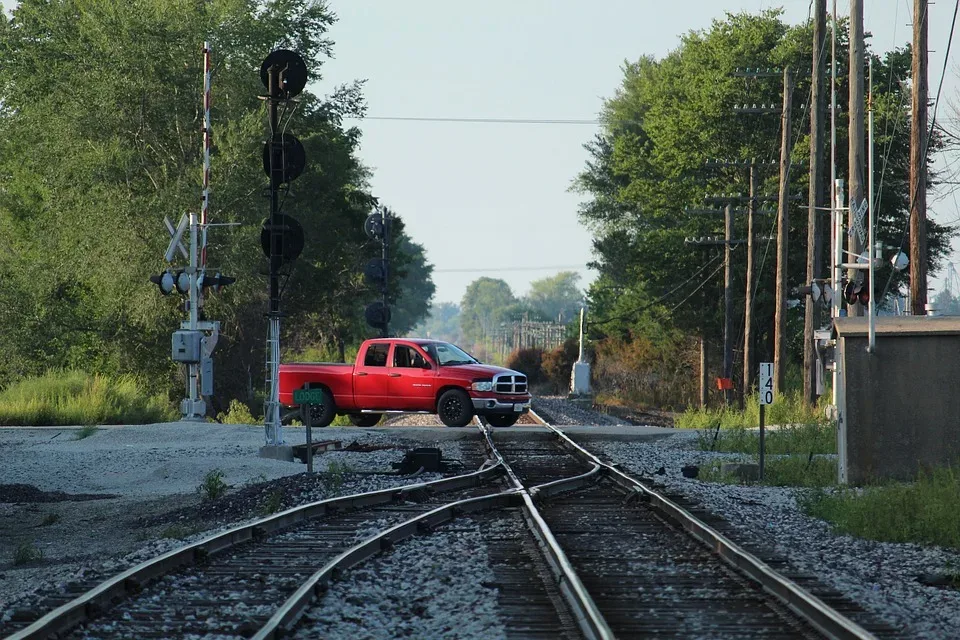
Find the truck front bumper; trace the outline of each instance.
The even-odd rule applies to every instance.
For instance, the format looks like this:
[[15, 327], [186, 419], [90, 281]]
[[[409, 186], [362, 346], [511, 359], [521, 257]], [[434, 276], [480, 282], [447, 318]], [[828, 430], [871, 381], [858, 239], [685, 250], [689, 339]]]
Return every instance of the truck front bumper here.
[[527, 413], [531, 407], [531, 398], [518, 399], [515, 401], [493, 398], [472, 398], [472, 400], [475, 412], [481, 415], [496, 414], [518, 414]]

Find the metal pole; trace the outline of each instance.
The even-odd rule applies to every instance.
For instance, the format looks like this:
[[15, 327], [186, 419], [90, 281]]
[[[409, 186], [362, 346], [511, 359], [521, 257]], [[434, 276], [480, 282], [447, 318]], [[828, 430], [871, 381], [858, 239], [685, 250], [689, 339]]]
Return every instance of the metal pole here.
[[[204, 95], [203, 99], [204, 109], [203, 142], [203, 160], [202, 181], [203, 189], [200, 220], [202, 232], [200, 255], [200, 262], [201, 274], [205, 270], [207, 263], [207, 227], [209, 220], [210, 190], [210, 151], [212, 142], [211, 123], [211, 47], [209, 42], [205, 42], [203, 51], [204, 65]], [[198, 305], [200, 311], [203, 307], [203, 292], [202, 287], [199, 292], [199, 300]]]
[[759, 478], [761, 482], [764, 478], [765, 460], [765, 404], [760, 404], [759, 409]]
[[278, 127], [278, 111], [277, 104], [280, 93], [280, 69], [273, 65], [268, 72], [268, 107], [271, 151], [270, 156], [270, 256], [267, 362], [269, 381], [268, 395], [265, 401], [265, 419], [266, 440], [268, 445], [278, 445], [283, 444], [282, 430], [279, 415], [279, 391], [278, 378], [280, 327], [279, 273], [282, 264], [282, 231], [280, 226], [278, 189], [280, 182], [279, 167], [275, 166], [277, 158], [277, 144], [283, 145], [275, 138]]
[[[390, 224], [387, 208], [383, 207], [381, 210], [383, 234], [382, 247], [382, 257], [384, 268], [384, 278], [382, 287], [382, 299], [385, 311], [385, 314], [389, 314], [389, 298], [388, 294], [389, 280], [389, 260]], [[383, 330], [383, 338], [389, 337], [389, 323], [388, 316], [385, 316], [385, 320]]]
[[868, 164], [868, 247], [867, 251], [869, 260], [867, 289], [869, 293], [868, 312], [868, 352], [874, 353], [876, 339], [874, 290], [875, 262], [874, 194], [874, 146], [873, 129], [874, 117], [872, 95], [872, 56], [869, 63], [868, 84], [869, 88], [868, 107], [868, 137], [869, 141]]
[[585, 311], [584, 307], [581, 307], [580, 314], [579, 346], [579, 351], [578, 362], [583, 362], [584, 352], [584, 315]]

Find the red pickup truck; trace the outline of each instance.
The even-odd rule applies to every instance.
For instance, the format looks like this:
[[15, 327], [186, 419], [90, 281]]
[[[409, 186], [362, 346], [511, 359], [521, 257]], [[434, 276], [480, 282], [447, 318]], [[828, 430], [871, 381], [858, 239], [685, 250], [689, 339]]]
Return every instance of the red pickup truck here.
[[433, 339], [369, 339], [361, 345], [355, 364], [319, 363], [299, 363], [281, 364], [279, 368], [279, 400], [282, 405], [295, 408], [294, 391], [301, 389], [322, 389], [323, 402], [310, 408], [314, 426], [328, 426], [337, 414], [346, 414], [356, 426], [372, 426], [378, 423], [384, 413], [436, 413], [446, 426], [463, 427], [476, 415], [484, 416], [494, 427], [509, 427], [530, 409], [531, 398], [524, 373], [482, 363], [452, 344]]

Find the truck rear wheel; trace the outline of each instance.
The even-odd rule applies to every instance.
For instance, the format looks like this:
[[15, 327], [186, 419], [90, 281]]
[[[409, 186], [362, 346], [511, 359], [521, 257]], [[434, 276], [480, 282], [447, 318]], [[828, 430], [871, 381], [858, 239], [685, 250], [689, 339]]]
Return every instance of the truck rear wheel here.
[[487, 421], [494, 427], [509, 427], [515, 424], [518, 420], [520, 414], [494, 414], [486, 417]]
[[440, 397], [437, 408], [438, 417], [447, 427], [462, 427], [468, 424], [473, 416], [473, 410], [472, 403], [468, 394], [461, 389], [450, 389], [443, 393]]
[[[330, 425], [334, 419], [336, 414], [336, 409], [333, 397], [329, 390], [322, 388], [323, 398], [323, 403], [309, 405], [311, 424], [314, 427], [326, 427]], [[301, 407], [301, 411], [304, 411], [305, 407]]]
[[352, 424], [359, 427], [372, 427], [378, 424], [382, 418], [382, 414], [369, 414], [364, 413], [360, 414], [349, 414], [349, 419]]

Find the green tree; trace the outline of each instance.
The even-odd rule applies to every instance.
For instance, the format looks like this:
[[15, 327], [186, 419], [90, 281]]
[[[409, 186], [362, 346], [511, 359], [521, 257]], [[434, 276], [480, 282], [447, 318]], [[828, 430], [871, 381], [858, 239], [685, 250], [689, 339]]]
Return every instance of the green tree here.
[[531, 282], [529, 293], [523, 299], [544, 318], [555, 321], [569, 322], [577, 313], [583, 302], [583, 293], [578, 286], [580, 275], [572, 271], [565, 271], [552, 276]]
[[457, 343], [461, 342], [462, 336], [460, 326], [460, 309], [457, 304], [450, 302], [443, 302], [431, 306], [428, 317], [413, 329], [411, 333], [413, 336], [437, 339]]
[[[317, 79], [334, 46], [326, 34], [335, 17], [324, 3], [307, 0], [214, 0], [200, 4], [191, 0], [22, 0], [10, 19], [0, 17], [0, 276], [0, 303], [17, 302], [2, 311], [6, 329], [0, 335], [0, 383], [53, 366], [74, 366], [108, 373], [136, 372], [179, 395], [177, 370], [169, 359], [169, 334], [183, 316], [179, 301], [161, 297], [147, 278], [165, 267], [161, 257], [168, 240], [161, 221], [199, 207], [201, 177], [202, 42], [210, 40], [213, 50], [213, 95], [212, 222], [240, 222], [240, 227], [210, 229], [210, 264], [239, 279], [221, 294], [207, 297], [206, 316], [223, 322], [217, 353], [217, 410], [231, 397], [251, 398], [261, 386], [266, 298], [265, 259], [259, 249], [260, 223], [268, 213], [260, 156], [267, 125], [258, 70], [264, 57], [279, 46], [294, 49], [305, 59], [311, 78]], [[342, 126], [344, 116], [364, 113], [359, 83], [334, 89], [326, 98], [305, 91], [297, 108], [283, 111], [283, 125], [304, 142], [308, 167], [281, 198], [283, 211], [301, 220], [307, 243], [301, 258], [283, 270], [284, 344], [295, 348], [305, 344], [352, 341], [364, 334], [362, 269], [368, 243], [361, 224], [374, 202], [367, 189], [368, 175], [355, 156], [360, 130]], [[418, 312], [413, 304], [408, 322], [414, 322]]]
[[469, 284], [460, 304], [460, 324], [463, 336], [470, 343], [483, 343], [501, 323], [509, 320], [509, 307], [516, 304], [517, 300], [508, 284], [504, 280], [482, 277]]
[[[747, 175], [744, 169], [709, 169], [705, 165], [710, 158], [779, 158], [779, 117], [734, 114], [733, 106], [747, 102], [778, 102], [781, 90], [780, 78], [743, 79], [732, 75], [738, 67], [810, 69], [811, 25], [792, 27], [782, 21], [779, 9], [753, 14], [730, 14], [707, 29], [686, 33], [677, 49], [660, 60], [647, 56], [625, 66], [623, 82], [603, 109], [604, 131], [586, 146], [590, 158], [572, 188], [586, 197], [579, 215], [592, 234], [599, 278], [590, 288], [593, 337], [625, 336], [662, 323], [715, 338], [720, 332], [720, 251], [688, 245], [687, 238], [722, 234], [722, 216], [685, 214], [686, 207], [702, 208], [705, 193], [747, 192]], [[878, 173], [885, 166], [883, 193], [878, 212], [878, 239], [887, 244], [900, 244], [907, 220], [909, 133], [909, 88], [887, 79], [903, 80], [909, 76], [909, 50], [899, 49], [874, 58], [877, 149], [890, 152], [886, 162], [877, 162]], [[762, 243], [759, 249], [756, 312], [759, 332], [758, 345], [763, 345], [772, 325], [774, 261], [762, 258], [772, 251]], [[800, 203], [792, 206], [788, 282], [791, 287], [804, 284], [806, 252], [806, 212]], [[806, 112], [795, 108], [791, 135], [794, 145], [790, 193], [806, 193], [807, 177], [801, 167], [809, 152]], [[941, 260], [953, 231], [930, 221], [928, 231], [931, 272]], [[761, 171], [761, 193], [777, 193], [777, 171]], [[799, 73], [796, 80], [795, 107], [809, 94], [809, 76]], [[734, 256], [735, 282], [743, 282], [745, 260]], [[737, 216], [734, 236], [745, 237], [745, 221]], [[847, 86], [847, 69], [838, 67], [838, 88]], [[847, 114], [845, 90], [837, 91], [841, 112]], [[846, 117], [838, 120], [838, 139], [845, 139]], [[837, 166], [846, 167], [845, 145], [841, 145]], [[931, 145], [931, 154], [943, 145], [939, 134]], [[770, 228], [771, 218], [760, 217], [762, 232]], [[902, 285], [904, 274], [894, 275], [893, 290]], [[791, 312], [801, 319], [802, 308]]]

